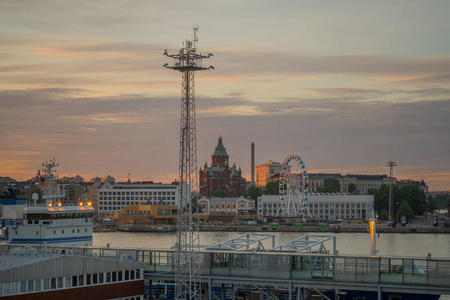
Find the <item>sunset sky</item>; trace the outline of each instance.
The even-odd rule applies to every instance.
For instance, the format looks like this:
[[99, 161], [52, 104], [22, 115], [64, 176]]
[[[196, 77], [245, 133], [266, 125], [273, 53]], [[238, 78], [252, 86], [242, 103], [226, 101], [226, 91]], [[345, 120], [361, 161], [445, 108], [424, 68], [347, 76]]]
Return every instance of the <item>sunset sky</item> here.
[[179, 73], [161, 67], [165, 63], [173, 63], [162, 52], [177, 53], [185, 39], [192, 39], [194, 26], [199, 25], [199, 52], [215, 54], [205, 64], [214, 66], [215, 70], [196, 72], [197, 143], [199, 168], [207, 159], [209, 164], [220, 130], [231, 161], [241, 167], [245, 178], [250, 181], [250, 143], [255, 142], [257, 166], [270, 160], [282, 162], [288, 154], [299, 154], [304, 160], [309, 172], [322, 172], [368, 174], [389, 174], [387, 162], [393, 159], [397, 164], [393, 174], [399, 179], [425, 180], [432, 190], [450, 190], [450, 24], [449, 19], [450, 1], [369, 1], [235, 0], [221, 1], [79, 0], [1, 0], [0, 5], [0, 175], [25, 180], [33, 176], [44, 159], [57, 158], [60, 176], [82, 175], [86, 180], [107, 174], [124, 181], [131, 172], [131, 179], [170, 182], [178, 177], [181, 77]]

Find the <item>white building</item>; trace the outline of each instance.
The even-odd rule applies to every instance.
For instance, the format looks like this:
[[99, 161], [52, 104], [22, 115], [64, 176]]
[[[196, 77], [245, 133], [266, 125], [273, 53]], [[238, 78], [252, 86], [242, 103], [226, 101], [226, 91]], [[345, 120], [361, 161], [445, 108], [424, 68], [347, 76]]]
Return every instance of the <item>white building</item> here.
[[[355, 195], [337, 194], [333, 195], [319, 194], [312, 193], [308, 198], [308, 207], [309, 211], [313, 217], [317, 217], [326, 220], [334, 221], [339, 220], [343, 220], [347, 218], [361, 218], [368, 222], [368, 220], [373, 207], [374, 201], [373, 195]], [[279, 208], [280, 208], [280, 196], [276, 195], [264, 195], [258, 198], [258, 214], [264, 217], [271, 216], [277, 217], [281, 216]]]
[[[333, 178], [339, 181], [340, 185], [340, 193], [349, 193], [348, 188], [350, 184], [354, 184], [359, 195], [367, 195], [368, 191], [373, 188], [379, 189], [383, 184], [389, 184], [389, 177], [386, 175], [363, 175], [349, 174], [343, 175], [339, 174], [319, 173], [308, 173], [309, 179], [309, 186], [308, 188], [310, 192], [317, 192], [319, 188], [324, 188], [324, 179]], [[392, 178], [392, 184], [396, 184], [397, 181], [395, 177]]]
[[99, 214], [111, 213], [117, 211], [121, 211], [125, 205], [153, 204], [166, 205], [179, 205], [180, 199], [180, 185], [177, 183], [167, 184], [148, 182], [138, 183], [114, 183], [116, 184], [107, 183], [103, 184], [98, 190], [98, 210]]
[[228, 215], [233, 214], [233, 215], [237, 214], [239, 210], [244, 211], [248, 211], [255, 207], [255, 201], [252, 199], [241, 197], [213, 197], [209, 198], [203, 197], [198, 202], [201, 208], [203, 213], [213, 214]]

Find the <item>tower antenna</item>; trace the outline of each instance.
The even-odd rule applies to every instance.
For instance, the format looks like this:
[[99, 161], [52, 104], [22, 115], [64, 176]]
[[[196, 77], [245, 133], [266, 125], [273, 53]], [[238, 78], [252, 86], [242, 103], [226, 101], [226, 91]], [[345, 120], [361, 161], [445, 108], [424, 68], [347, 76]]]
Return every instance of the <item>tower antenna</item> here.
[[176, 269], [175, 273], [176, 287], [176, 299], [187, 299], [189, 300], [200, 299], [201, 295], [200, 268], [200, 259], [199, 218], [197, 196], [198, 195], [197, 164], [196, 129], [195, 106], [195, 95], [194, 72], [205, 70], [214, 69], [214, 66], [202, 67], [202, 60], [209, 58], [214, 54], [203, 55], [197, 53], [197, 36], [198, 26], [194, 28], [194, 37], [193, 41], [187, 40], [178, 54], [168, 54], [166, 49], [163, 55], [174, 59], [175, 63], [171, 67], [167, 62], [163, 67], [181, 72], [182, 76], [181, 112], [180, 131], [180, 152], [179, 156], [180, 200], [178, 210], [176, 254]]

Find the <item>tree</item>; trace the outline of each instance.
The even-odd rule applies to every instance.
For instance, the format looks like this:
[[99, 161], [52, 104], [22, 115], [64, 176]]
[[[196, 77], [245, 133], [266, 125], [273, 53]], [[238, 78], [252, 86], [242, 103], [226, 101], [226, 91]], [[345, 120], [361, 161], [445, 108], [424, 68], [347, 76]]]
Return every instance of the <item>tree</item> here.
[[401, 216], [405, 216], [408, 221], [414, 217], [414, 213], [412, 209], [406, 200], [403, 200], [398, 211], [396, 215], [396, 216], [398, 220]]
[[450, 196], [449, 194], [444, 194], [440, 195], [436, 195], [435, 199], [437, 203], [439, 209], [447, 209], [448, 205], [448, 203]]
[[197, 209], [199, 213], [202, 213], [202, 208], [198, 203], [198, 196], [194, 196], [196, 197], [193, 197], [191, 201], [192, 207], [192, 213], [194, 213], [194, 215], [197, 211]]
[[[374, 196], [374, 208], [376, 212], [378, 212], [380, 219], [388, 219], [389, 217], [389, 185], [385, 184], [379, 187], [379, 189], [373, 188], [368, 190], [368, 194]], [[392, 199], [393, 203], [398, 202], [399, 193], [399, 189], [396, 185], [392, 185]], [[381, 213], [385, 210], [386, 214]]]
[[428, 204], [426, 200], [426, 197], [424, 193], [417, 185], [413, 184], [403, 185], [399, 190], [399, 195], [398, 200], [401, 201], [406, 200], [412, 209], [415, 215], [421, 215], [427, 210]]
[[324, 179], [324, 186], [323, 188], [319, 188], [318, 191], [320, 193], [336, 193], [340, 192], [340, 185], [339, 180], [338, 180], [334, 178], [326, 178], [328, 179]]
[[355, 184], [354, 183], [350, 183], [347, 187], [348, 193], [354, 193], [352, 192], [356, 191], [357, 188]]
[[431, 211], [437, 210], [439, 208], [438, 203], [435, 198], [431, 195], [428, 195], [428, 210]]
[[215, 197], [226, 197], [227, 195], [225, 190], [218, 188], [220, 189], [218, 189], [214, 191], [212, 196]]
[[257, 207], [258, 196], [259, 198], [263, 193], [263, 192], [262, 188], [255, 186], [250, 186], [246, 191], [242, 192], [242, 194], [241, 195], [245, 197], [249, 197], [254, 200], [255, 200], [255, 207]]
[[264, 188], [263, 190], [263, 194], [266, 195], [279, 195], [279, 180], [278, 180], [274, 182], [268, 182]]

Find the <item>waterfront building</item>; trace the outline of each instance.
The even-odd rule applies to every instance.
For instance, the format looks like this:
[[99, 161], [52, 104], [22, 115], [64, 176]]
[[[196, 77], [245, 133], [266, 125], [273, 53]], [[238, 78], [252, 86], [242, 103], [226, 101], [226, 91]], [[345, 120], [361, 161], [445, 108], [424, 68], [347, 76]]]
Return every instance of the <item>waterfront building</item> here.
[[240, 210], [242, 212], [254, 209], [255, 202], [253, 199], [241, 197], [202, 197], [198, 202], [202, 210], [202, 213], [218, 215], [234, 215], [239, 213]]
[[228, 197], [239, 197], [242, 192], [246, 189], [246, 179], [242, 175], [242, 171], [240, 167], [236, 168], [235, 161], [230, 168], [229, 163], [229, 156], [223, 144], [221, 134], [219, 134], [218, 143], [211, 157], [212, 159], [211, 166], [208, 167], [207, 160], [202, 168], [199, 169], [199, 184], [200, 194], [206, 196], [211, 196], [216, 190], [220, 189], [225, 190]]
[[12, 249], [10, 253], [0, 253], [0, 295], [6, 299], [36, 300], [59, 299], [125, 299], [142, 300], [144, 295], [144, 264], [130, 260], [70, 255], [74, 252], [70, 249], [54, 249], [60, 253], [64, 251], [66, 255], [51, 253], [39, 254], [36, 248], [19, 248]]
[[[374, 201], [373, 195], [359, 195], [337, 194], [317, 194], [311, 193], [308, 197], [307, 206], [312, 216], [320, 219], [334, 221], [352, 218], [363, 219], [364, 221], [368, 221], [373, 207]], [[281, 203], [279, 195], [264, 195], [258, 198], [258, 214], [264, 217], [282, 217], [280, 210]]]
[[100, 215], [105, 214], [110, 214], [114, 212], [120, 212], [127, 205], [151, 204], [168, 205], [179, 205], [180, 191], [180, 186], [178, 182], [174, 182], [170, 184], [155, 183], [152, 181], [147, 182], [123, 183], [103, 183], [98, 189], [98, 212]]
[[269, 182], [279, 179], [279, 175], [281, 171], [282, 164], [278, 162], [274, 162], [270, 161], [262, 165], [259, 165], [255, 167], [256, 171], [256, 186], [263, 187]]
[[178, 206], [172, 205], [150, 205], [144, 204], [142, 205], [126, 205], [123, 209], [118, 215], [118, 223], [135, 224], [146, 224], [155, 225], [166, 224], [175, 225], [177, 222], [178, 210]]
[[402, 180], [397, 181], [397, 185], [398, 187], [402, 187], [402, 186], [411, 184], [416, 185], [426, 194], [424, 195], [428, 195], [428, 187], [425, 183], [423, 179], [420, 181], [416, 181], [409, 179], [405, 179], [407, 180], [402, 179]]

